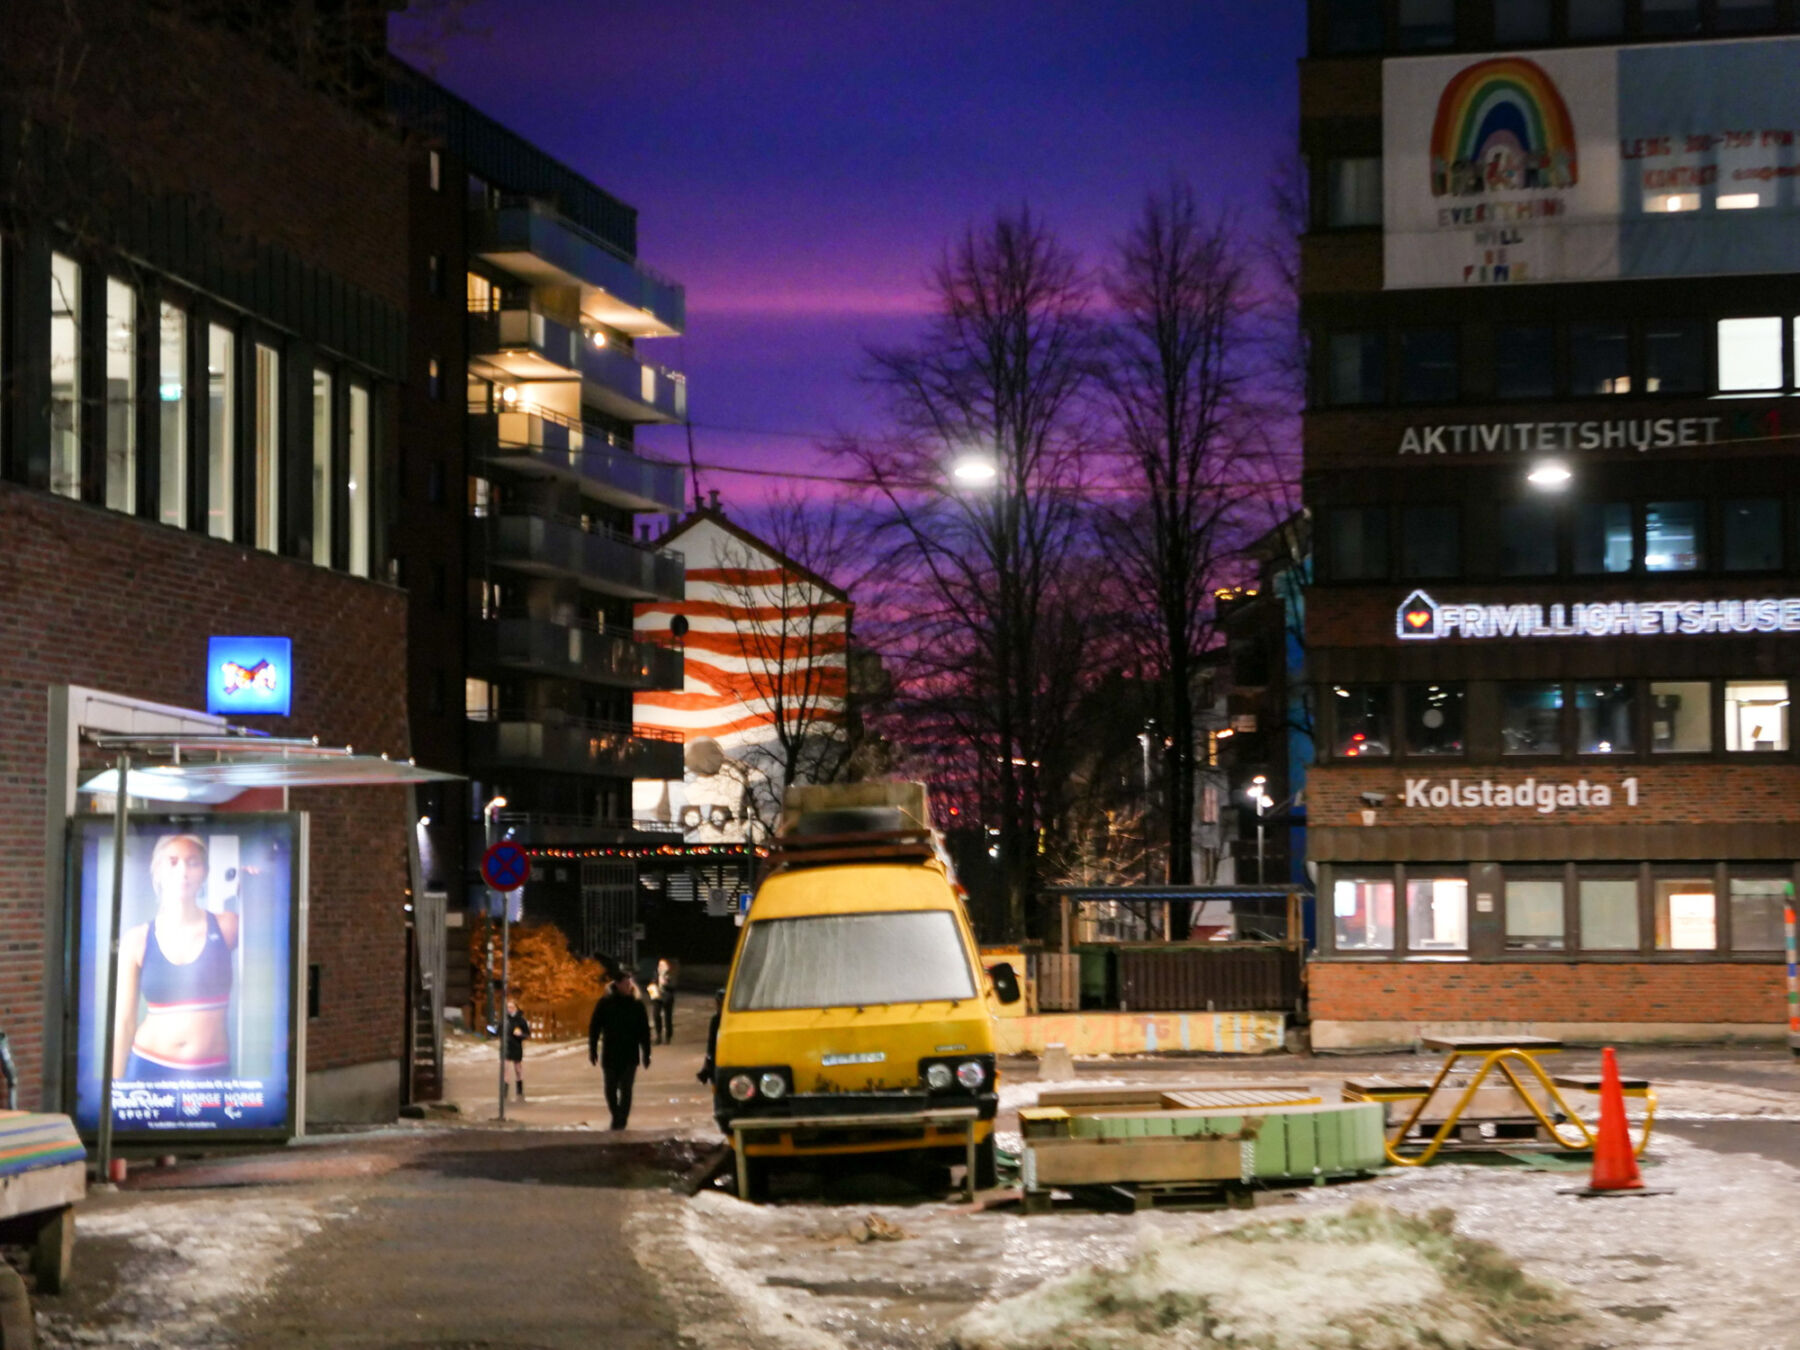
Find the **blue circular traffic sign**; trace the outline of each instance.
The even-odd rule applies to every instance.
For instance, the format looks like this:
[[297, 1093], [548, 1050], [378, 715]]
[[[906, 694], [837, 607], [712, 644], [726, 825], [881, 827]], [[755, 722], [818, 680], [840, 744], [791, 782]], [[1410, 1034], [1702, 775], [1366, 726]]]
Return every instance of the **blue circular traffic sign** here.
[[512, 891], [525, 885], [530, 875], [530, 860], [524, 849], [515, 842], [503, 840], [489, 847], [482, 857], [481, 870], [483, 878], [491, 888], [501, 891]]

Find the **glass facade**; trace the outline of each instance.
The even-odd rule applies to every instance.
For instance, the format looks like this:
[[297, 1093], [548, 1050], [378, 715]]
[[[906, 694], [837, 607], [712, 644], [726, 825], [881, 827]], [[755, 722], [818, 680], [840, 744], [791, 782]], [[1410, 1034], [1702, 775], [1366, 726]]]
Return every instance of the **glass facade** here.
[[229, 540], [236, 537], [235, 468], [237, 376], [235, 335], [230, 329], [213, 323], [208, 330], [208, 435], [207, 474], [208, 532], [212, 537]]
[[163, 524], [184, 529], [187, 524], [188, 362], [187, 317], [183, 309], [164, 301], [159, 309], [158, 404], [159, 434], [159, 487], [158, 516]]
[[254, 440], [256, 518], [255, 527], [255, 545], [263, 550], [278, 551], [280, 546], [281, 499], [280, 490], [281, 364], [279, 351], [260, 342], [255, 349], [255, 407]]
[[137, 483], [136, 428], [138, 410], [137, 387], [137, 294], [130, 284], [108, 277], [106, 289], [105, 368], [105, 504], [111, 509], [127, 513], [135, 512]]
[[329, 372], [315, 368], [313, 375], [312, 435], [311, 456], [312, 508], [311, 560], [324, 567], [332, 564], [332, 532], [334, 487], [333, 454], [333, 427], [334, 423], [333, 380]]
[[54, 253], [51, 260], [49, 373], [51, 441], [49, 475], [49, 490], [62, 496], [79, 499], [82, 491], [82, 391], [79, 330], [81, 303], [81, 269], [73, 259]]

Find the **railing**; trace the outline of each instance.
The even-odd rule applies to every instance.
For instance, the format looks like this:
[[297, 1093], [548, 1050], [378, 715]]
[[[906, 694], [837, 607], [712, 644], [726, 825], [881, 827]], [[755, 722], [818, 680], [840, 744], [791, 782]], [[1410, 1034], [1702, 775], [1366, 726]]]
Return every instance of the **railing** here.
[[612, 628], [590, 623], [582, 626], [510, 609], [489, 615], [494, 657], [499, 663], [540, 670], [570, 673], [580, 678], [647, 689], [679, 689], [683, 681], [682, 656], [670, 648], [667, 634], [639, 634], [629, 629]]
[[620, 837], [633, 833], [667, 836], [673, 841], [679, 841], [683, 834], [681, 825], [669, 822], [628, 818], [593, 818], [575, 815], [522, 812], [500, 812], [494, 818], [496, 826], [502, 835], [509, 835], [524, 843], [557, 844], [576, 844], [600, 842], [620, 842]]
[[685, 560], [679, 552], [651, 547], [608, 527], [503, 507], [486, 533], [495, 561], [538, 565], [574, 578], [590, 588], [637, 599], [679, 599], [685, 596]]
[[471, 445], [491, 457], [524, 456], [553, 470], [567, 472], [611, 493], [628, 508], [678, 511], [684, 498], [683, 469], [674, 462], [638, 452], [630, 443], [572, 418], [537, 407], [506, 403], [503, 399], [481, 398], [469, 400]]
[[514, 194], [501, 194], [496, 207], [501, 210], [522, 209], [555, 223], [589, 244], [600, 249], [664, 287], [684, 293], [684, 287], [615, 244], [562, 214], [540, 199]]
[[505, 763], [575, 772], [618, 773], [636, 778], [678, 778], [682, 771], [682, 739], [679, 733], [618, 723], [559, 716], [553, 711], [502, 711], [470, 709], [467, 717], [475, 734], [474, 757]]

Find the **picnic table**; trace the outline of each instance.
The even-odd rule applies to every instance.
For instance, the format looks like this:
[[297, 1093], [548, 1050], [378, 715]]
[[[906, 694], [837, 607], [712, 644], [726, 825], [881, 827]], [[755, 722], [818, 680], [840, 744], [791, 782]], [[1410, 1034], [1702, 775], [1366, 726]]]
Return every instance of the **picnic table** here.
[[[1522, 1035], [1431, 1036], [1421, 1040], [1425, 1048], [1445, 1053], [1443, 1063], [1429, 1084], [1372, 1079], [1346, 1082], [1345, 1095], [1363, 1100], [1413, 1105], [1387, 1137], [1385, 1152], [1391, 1164], [1416, 1167], [1429, 1162], [1470, 1123], [1496, 1125], [1522, 1122], [1535, 1126], [1543, 1141], [1574, 1152], [1594, 1147], [1594, 1131], [1562, 1094], [1564, 1087], [1596, 1095], [1600, 1087], [1599, 1075], [1551, 1075], [1540, 1062], [1540, 1057], [1560, 1053], [1566, 1046], [1556, 1038]], [[1624, 1079], [1623, 1095], [1646, 1102], [1646, 1116], [1633, 1153], [1641, 1155], [1649, 1140], [1657, 1100], [1646, 1079]], [[1472, 1073], [1459, 1065], [1479, 1060]]]

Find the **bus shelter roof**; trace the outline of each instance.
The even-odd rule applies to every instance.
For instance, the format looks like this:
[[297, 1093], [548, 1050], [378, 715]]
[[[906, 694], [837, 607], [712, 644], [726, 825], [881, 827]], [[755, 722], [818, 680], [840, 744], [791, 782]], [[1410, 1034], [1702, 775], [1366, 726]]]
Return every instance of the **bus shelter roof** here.
[[[165, 735], [87, 734], [86, 743], [111, 756], [126, 755], [128, 763], [126, 785], [127, 795], [151, 800], [220, 803], [250, 789], [409, 785], [461, 779], [460, 775], [420, 767], [410, 759], [397, 760], [385, 754], [357, 754], [352, 747], [321, 744], [317, 739], [279, 738], [243, 733]], [[105, 769], [80, 785], [83, 792], [117, 794], [117, 767]]]

